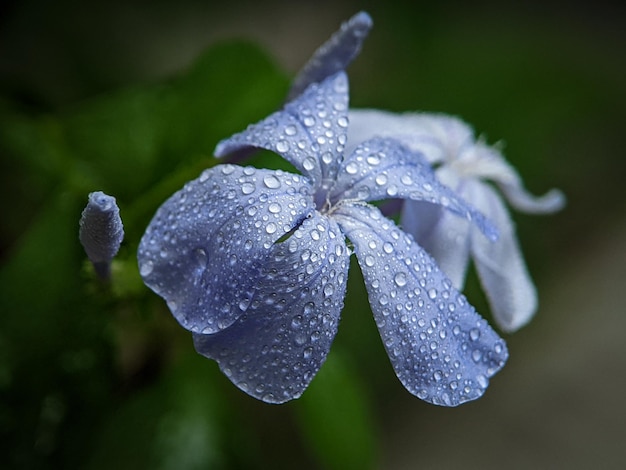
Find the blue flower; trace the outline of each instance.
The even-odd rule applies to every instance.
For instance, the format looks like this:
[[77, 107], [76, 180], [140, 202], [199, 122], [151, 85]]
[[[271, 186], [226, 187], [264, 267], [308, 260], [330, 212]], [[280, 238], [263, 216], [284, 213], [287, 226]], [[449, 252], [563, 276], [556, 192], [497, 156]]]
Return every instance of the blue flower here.
[[79, 224], [79, 239], [98, 276], [102, 279], [108, 279], [110, 275], [110, 265], [111, 261], [118, 251], [124, 236], [123, 225], [115, 198], [100, 191], [89, 193], [88, 203], [83, 211]]
[[[435, 259], [444, 272], [449, 276], [456, 288], [462, 289], [470, 258], [473, 260], [497, 324], [505, 331], [512, 332], [527, 324], [537, 310], [537, 291], [528, 272], [516, 237], [515, 228], [497, 188], [514, 208], [527, 213], [550, 213], [561, 209], [566, 199], [559, 190], [552, 190], [541, 197], [534, 197], [525, 190], [519, 176], [497, 149], [475, 139], [473, 130], [461, 120], [450, 116], [424, 113], [397, 114], [375, 110], [351, 110], [350, 147], [375, 136], [393, 138], [425, 156], [431, 164], [438, 165], [436, 173], [439, 180], [481, 211], [496, 224], [501, 236], [496, 242], [489, 242], [469, 223], [439, 208], [414, 201], [404, 203], [401, 221], [403, 226]], [[495, 188], [488, 182], [495, 183]]]
[[139, 269], [145, 283], [166, 301], [173, 315], [183, 327], [192, 332], [196, 351], [216, 361], [227, 377], [240, 389], [264, 402], [281, 403], [300, 396], [323, 364], [336, 333], [345, 295], [350, 256], [353, 249], [362, 270], [372, 312], [393, 368], [406, 390], [431, 403], [452, 407], [483, 395], [490, 377], [502, 368], [508, 356], [506, 345], [460, 294], [426, 251], [369, 202], [391, 198], [410, 199], [441, 207], [455, 216], [470, 221], [491, 240], [497, 238], [493, 226], [452, 191], [438, 182], [425, 158], [393, 139], [375, 138], [363, 142], [345, 154], [348, 126], [348, 80], [342, 71], [308, 87], [281, 110], [217, 145], [217, 157], [251, 147], [271, 150], [289, 161], [301, 174], [225, 164], [207, 170], [176, 193], [159, 208], [141, 240], [138, 252]]

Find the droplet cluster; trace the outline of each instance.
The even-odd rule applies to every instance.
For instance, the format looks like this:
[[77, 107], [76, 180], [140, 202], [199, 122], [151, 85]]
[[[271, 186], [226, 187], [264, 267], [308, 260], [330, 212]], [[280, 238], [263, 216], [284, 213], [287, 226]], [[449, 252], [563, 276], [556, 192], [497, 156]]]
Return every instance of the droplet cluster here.
[[149, 225], [141, 241], [138, 252], [139, 270], [146, 284], [165, 299], [172, 312], [182, 326], [191, 331], [201, 333], [214, 333], [227, 327], [243, 314], [254, 292], [262, 263], [275, 242], [290, 231], [313, 209], [308, 183], [301, 175], [230, 165], [221, 165], [205, 171], [199, 178], [190, 182], [162, 205]]
[[343, 163], [330, 196], [331, 203], [344, 199], [369, 201], [399, 198], [429, 202], [445, 208], [458, 215], [472, 221], [490, 238], [497, 238], [497, 230], [482, 214], [475, 210], [449, 188], [441, 184], [437, 179], [431, 167], [422, 154], [412, 151], [395, 140], [388, 138], [374, 138], [357, 146], [352, 153]]
[[257, 279], [255, 292], [245, 312], [233, 325], [221, 332], [207, 335], [197, 334], [193, 338], [198, 352], [216, 360], [225, 374], [242, 390], [266, 402], [279, 403], [298, 397], [310, 382], [325, 360], [336, 332], [345, 294], [349, 255], [344, 239], [336, 223], [316, 212], [311, 218], [307, 218], [289, 238], [274, 245], [267, 255]]
[[217, 157], [248, 147], [257, 147], [272, 151], [280, 155], [292, 164], [316, 185], [320, 185], [323, 179], [333, 179], [336, 175], [347, 139], [348, 82], [345, 73], [341, 72], [320, 83], [311, 85], [298, 99], [288, 103], [283, 110], [273, 114], [259, 123], [249, 126], [247, 130], [219, 143], [215, 151]]
[[464, 296], [456, 290], [427, 253], [372, 206], [346, 204], [335, 214], [339, 224], [354, 245], [357, 257], [361, 265], [370, 301], [377, 325], [397, 376], [409, 391], [422, 399], [438, 405], [453, 406], [481, 397], [488, 384], [488, 379], [504, 365], [508, 354], [504, 343], [467, 302]]

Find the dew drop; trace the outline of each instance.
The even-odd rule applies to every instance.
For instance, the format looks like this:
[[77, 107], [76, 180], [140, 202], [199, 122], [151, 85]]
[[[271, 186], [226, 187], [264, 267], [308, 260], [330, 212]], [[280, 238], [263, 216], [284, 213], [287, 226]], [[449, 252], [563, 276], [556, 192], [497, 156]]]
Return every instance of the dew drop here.
[[375, 261], [374, 257], [370, 255], [369, 255], [365, 257], [365, 262], [366, 266], [371, 267], [374, 265]]
[[373, 166], [378, 165], [380, 162], [380, 157], [377, 155], [372, 154], [367, 157], [367, 163]]
[[488, 381], [486, 377], [484, 375], [480, 374], [476, 377], [476, 379], [480, 387], [484, 389], [485, 388], [488, 386]]
[[407, 282], [406, 275], [406, 274], [402, 272], [398, 272], [394, 277], [394, 282], [395, 282], [397, 286], [401, 287], [405, 286]]
[[323, 292], [326, 297], [327, 297], [331, 296], [334, 292], [334, 288], [332, 284], [326, 284], [323, 289]]
[[289, 149], [289, 145], [287, 141], [285, 140], [279, 140], [276, 145], [276, 150], [279, 152], [283, 153], [288, 151]]
[[475, 362], [479, 362], [482, 356], [482, 354], [480, 350], [479, 349], [475, 349], [472, 353], [472, 358], [474, 361]]
[[263, 180], [265, 185], [269, 188], [271, 189], [275, 189], [279, 188], [281, 184], [279, 179], [276, 176], [272, 175], [266, 175]]
[[475, 328], [474, 328], [472, 329], [471, 329], [469, 334], [472, 341], [477, 341], [480, 337], [480, 333], [479, 329]]
[[284, 133], [288, 136], [292, 136], [296, 134], [297, 132], [297, 130], [295, 126], [293, 125], [289, 125], [285, 128]]
[[307, 157], [303, 162], [303, 168], [308, 171], [310, 171], [314, 169], [315, 167], [315, 160], [311, 157]]
[[151, 274], [154, 266], [152, 261], [147, 261], [140, 266], [140, 275], [143, 276], [147, 276]]
[[268, 234], [272, 234], [276, 232], [277, 228], [276, 224], [272, 222], [271, 222], [269, 223], [268, 223], [265, 229]]
[[393, 245], [389, 242], [385, 242], [383, 245], [383, 251], [388, 254], [391, 254], [394, 250]]
[[388, 179], [387, 175], [385, 174], [380, 174], [376, 176], [375, 180], [376, 184], [381, 185], [381, 186], [387, 183]]
[[255, 187], [252, 183], [248, 182], [245, 182], [241, 187], [242, 192], [246, 195], [250, 194], [255, 191]]
[[280, 204], [275, 202], [272, 202], [268, 207], [268, 211], [271, 213], [276, 214], [280, 212], [282, 208]]
[[358, 170], [358, 165], [354, 162], [350, 162], [346, 167], [346, 172], [349, 174], [356, 174]]
[[437, 296], [437, 290], [433, 288], [432, 288], [428, 290], [428, 295], [430, 299], [434, 300]]

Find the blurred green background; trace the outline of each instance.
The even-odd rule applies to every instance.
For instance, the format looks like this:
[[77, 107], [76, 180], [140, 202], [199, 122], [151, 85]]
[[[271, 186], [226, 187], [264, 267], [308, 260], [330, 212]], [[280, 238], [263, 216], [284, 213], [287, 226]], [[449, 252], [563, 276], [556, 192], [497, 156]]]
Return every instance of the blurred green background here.
[[[445, 2], [267, 1], [124, 1], [25, 0], [4, 2], [0, 8], [0, 395], [0, 468], [176, 469], [233, 468], [625, 468], [626, 408], [622, 397], [626, 386], [626, 320], [622, 299], [626, 285], [625, 136], [626, 112], [626, 17], [624, 8], [596, 3], [570, 5]], [[222, 375], [215, 364], [195, 354], [190, 336], [175, 323], [161, 300], [140, 283], [134, 252], [145, 226], [162, 200], [215, 161], [210, 156], [217, 141], [266, 116], [281, 104], [293, 74], [345, 19], [363, 8], [372, 15], [375, 25], [361, 55], [350, 68], [352, 106], [445, 112], [463, 117], [491, 142], [504, 141], [506, 155], [536, 195], [556, 186], [567, 194], [568, 207], [550, 217], [515, 216], [528, 265], [539, 289], [540, 309], [532, 324], [507, 339], [512, 357], [482, 399], [454, 409], [435, 408], [410, 395], [395, 378], [371, 318], [358, 268], [353, 263], [342, 324], [328, 361], [301, 399], [282, 406], [266, 405], [243, 394]], [[109, 286], [97, 283], [77, 239], [78, 220], [89, 191], [102, 190], [117, 197], [127, 234]], [[480, 312], [491, 315], [472, 275], [466, 293]]]

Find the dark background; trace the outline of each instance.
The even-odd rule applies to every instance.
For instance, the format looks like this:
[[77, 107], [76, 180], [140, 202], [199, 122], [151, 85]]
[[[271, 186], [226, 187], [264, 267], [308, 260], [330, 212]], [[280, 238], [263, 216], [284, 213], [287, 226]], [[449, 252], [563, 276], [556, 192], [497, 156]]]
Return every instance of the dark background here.
[[[622, 468], [626, 463], [626, 404], [626, 319], [622, 293], [626, 285], [626, 239], [624, 130], [626, 122], [626, 18], [624, 8], [596, 3], [512, 6], [501, 2], [335, 2], [71, 1], [24, 0], [3, 3], [0, 10], [1, 196], [0, 254], [3, 294], [0, 329], [1, 454], [7, 468], [245, 468], [346, 467], [362, 445], [362, 465], [380, 468]], [[81, 169], [82, 159], [64, 160], [75, 178], [53, 180], [54, 153], [49, 145], [28, 147], [30, 122], [54, 140], [57, 119], [73, 119], [112, 96], [124, 103], [139, 96], [126, 91], [160, 86], [184, 75], [207, 47], [235, 37], [256, 42], [268, 56], [268, 93], [250, 98], [249, 121], [238, 122], [232, 107], [210, 108], [206, 154], [217, 140], [277, 108], [289, 79], [340, 23], [362, 8], [374, 18], [374, 27], [361, 55], [350, 68], [352, 106], [404, 111], [415, 110], [445, 112], [462, 117], [490, 142], [504, 141], [504, 153], [536, 195], [556, 186], [565, 192], [569, 204], [560, 214], [544, 217], [515, 214], [520, 240], [539, 292], [540, 308], [532, 323], [507, 339], [512, 358], [482, 399], [453, 410], [425, 404], [406, 392], [392, 373], [367, 306], [358, 270], [353, 266], [342, 324], [324, 376], [308, 401], [276, 407], [259, 403], [237, 391], [209, 362], [195, 356], [190, 339], [178, 329], [160, 301], [132, 277], [121, 279], [113, 296], [91, 278], [76, 238], [80, 204], [63, 205], [63, 194], [86, 195], [85, 189], [104, 180]], [[57, 237], [71, 238], [71, 262], [46, 262], [48, 253], [57, 250]], [[120, 205], [144, 221], [143, 209], [131, 203], [148, 185], [144, 189], [118, 191]], [[128, 272], [141, 228], [137, 221], [122, 257], [121, 276]], [[334, 401], [343, 410], [342, 393], [356, 408], [334, 423], [323, 421]], [[472, 275], [467, 290], [471, 301], [489, 318], [488, 309]], [[107, 124], [115, 121], [115, 109], [94, 136], [106, 148]], [[57, 196], [68, 219], [45, 210]], [[52, 235], [53, 228], [67, 219], [76, 224]], [[204, 90], [218, 102], [223, 89]], [[150, 119], [139, 103], [138, 122]], [[125, 172], [141, 180], [132, 165]]]

